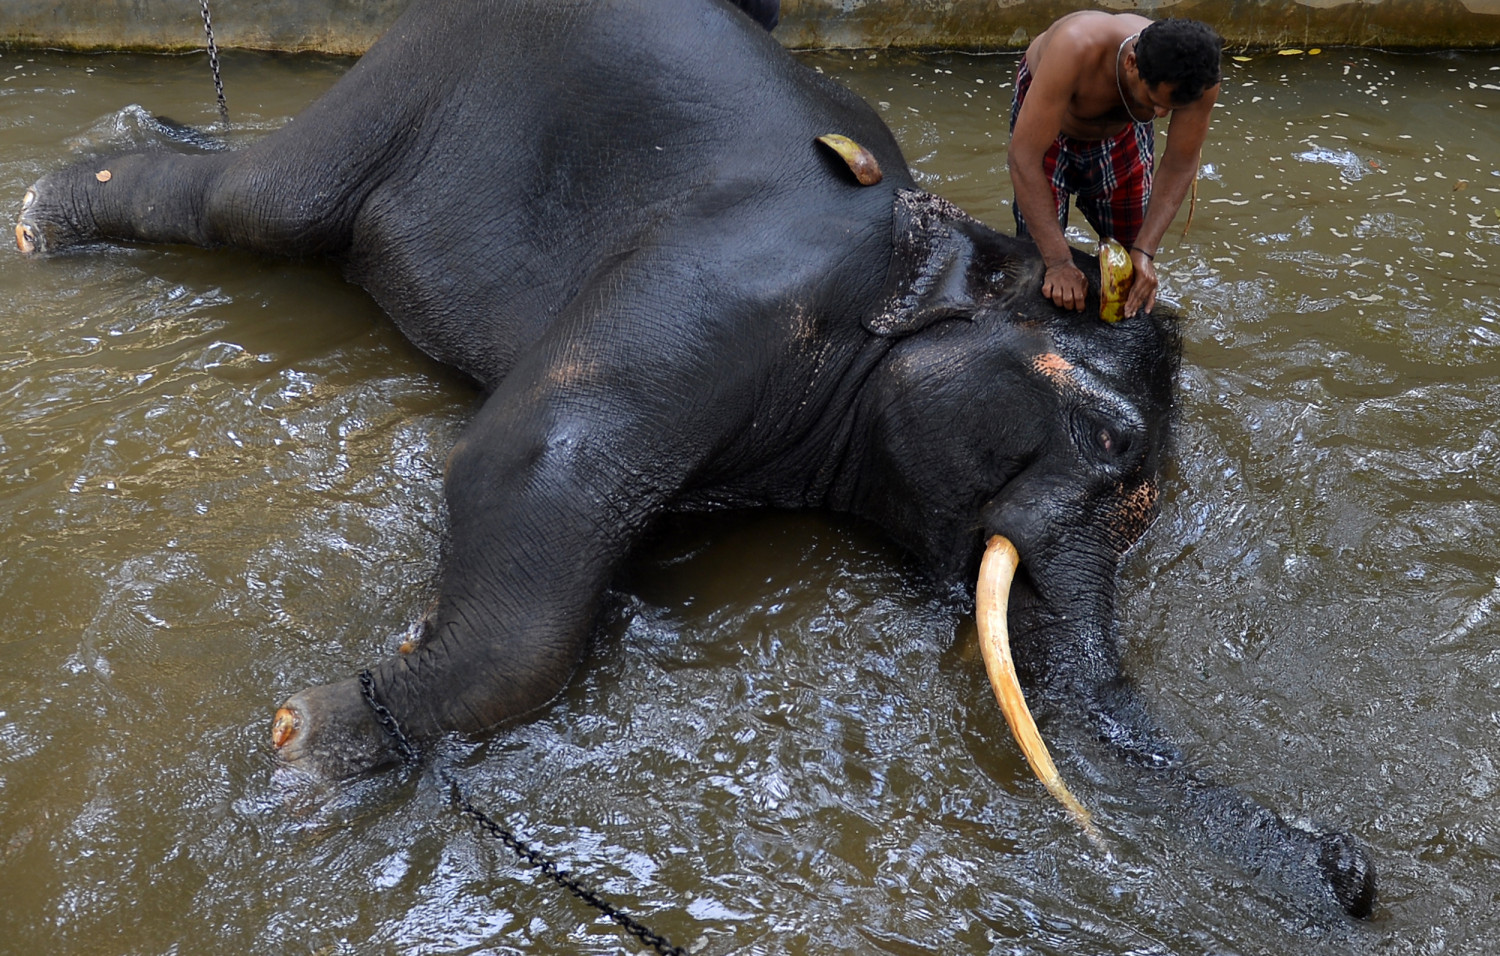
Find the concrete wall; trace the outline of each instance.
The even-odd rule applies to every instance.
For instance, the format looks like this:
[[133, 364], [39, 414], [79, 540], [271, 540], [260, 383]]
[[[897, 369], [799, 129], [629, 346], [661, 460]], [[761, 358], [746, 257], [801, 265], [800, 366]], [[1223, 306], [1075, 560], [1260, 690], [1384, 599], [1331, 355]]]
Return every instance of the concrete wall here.
[[[793, 48], [886, 48], [997, 50], [1020, 48], [1062, 13], [1087, 8], [1140, 12], [1152, 17], [1189, 16], [1211, 23], [1233, 48], [1288, 46], [1371, 46], [1389, 48], [1500, 48], [1500, 0], [1097, 0], [1094, 4], [1077, 0], [783, 0], [783, 20], [776, 36]], [[0, 0], [0, 44], [27, 47], [167, 51], [200, 48], [204, 41], [200, 5], [194, 0]], [[209, 0], [216, 38], [222, 48], [358, 53], [369, 47], [409, 0]]]
[[1447, 48], [1500, 47], [1500, 0], [1097, 0], [1093, 3], [1064, 0], [784, 0], [784, 30], [777, 30], [782, 43], [796, 47], [904, 47], [985, 50], [1022, 48], [1061, 14], [1080, 9], [1138, 12], [1153, 18], [1180, 16], [1203, 20], [1213, 26], [1232, 48], [1298, 46], [1370, 46], [1392, 48]]
[[[203, 48], [205, 35], [200, 0], [0, 0], [0, 45], [85, 50], [179, 51]], [[221, 49], [238, 48], [286, 51], [318, 51], [343, 54], [363, 53], [408, 4], [408, 0], [208, 0], [215, 38]]]

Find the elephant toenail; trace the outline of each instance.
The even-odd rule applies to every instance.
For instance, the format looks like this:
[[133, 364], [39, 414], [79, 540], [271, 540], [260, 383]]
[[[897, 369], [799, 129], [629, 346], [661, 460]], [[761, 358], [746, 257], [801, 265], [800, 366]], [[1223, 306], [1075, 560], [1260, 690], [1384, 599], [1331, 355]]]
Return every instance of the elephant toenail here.
[[296, 712], [290, 708], [284, 707], [278, 710], [275, 716], [272, 729], [272, 739], [273, 747], [279, 750], [293, 739], [300, 728], [300, 720]]

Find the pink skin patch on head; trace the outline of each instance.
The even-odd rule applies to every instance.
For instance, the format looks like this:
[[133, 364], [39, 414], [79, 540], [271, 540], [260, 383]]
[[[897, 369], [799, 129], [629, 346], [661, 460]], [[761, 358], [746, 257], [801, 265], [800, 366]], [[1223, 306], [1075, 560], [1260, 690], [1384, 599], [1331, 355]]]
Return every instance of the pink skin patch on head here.
[[1159, 493], [1158, 484], [1154, 480], [1144, 482], [1127, 494], [1123, 494], [1117, 504], [1111, 519], [1111, 531], [1116, 541], [1116, 549], [1122, 553], [1130, 548], [1144, 533], [1156, 516]]
[[1052, 381], [1060, 387], [1076, 385], [1075, 380], [1071, 374], [1074, 368], [1072, 364], [1058, 354], [1049, 352], [1038, 355], [1033, 361], [1032, 366], [1036, 372]]

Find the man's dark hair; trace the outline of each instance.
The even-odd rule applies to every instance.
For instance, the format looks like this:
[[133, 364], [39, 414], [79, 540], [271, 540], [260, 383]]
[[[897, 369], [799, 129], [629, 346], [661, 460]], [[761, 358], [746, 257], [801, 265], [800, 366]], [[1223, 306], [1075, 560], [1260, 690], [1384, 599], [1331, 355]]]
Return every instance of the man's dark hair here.
[[1135, 49], [1138, 70], [1141, 77], [1151, 88], [1163, 83], [1174, 83], [1174, 102], [1185, 105], [1197, 101], [1207, 89], [1219, 83], [1222, 40], [1211, 27], [1199, 21], [1183, 18], [1172, 18], [1151, 23], [1139, 33]]

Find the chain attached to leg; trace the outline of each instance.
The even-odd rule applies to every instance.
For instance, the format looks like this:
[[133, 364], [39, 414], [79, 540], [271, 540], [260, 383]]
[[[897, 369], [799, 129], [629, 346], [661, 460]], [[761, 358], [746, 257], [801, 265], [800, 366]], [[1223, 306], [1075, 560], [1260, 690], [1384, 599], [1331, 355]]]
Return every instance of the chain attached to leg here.
[[202, 18], [204, 23], [209, 59], [216, 91], [218, 110], [223, 120], [226, 124], [230, 121], [222, 82], [217, 49], [212, 26], [208, 0], [200, 0]]
[[[459, 810], [492, 836], [510, 849], [525, 863], [538, 869], [557, 885], [602, 913], [612, 921], [662, 956], [688, 956], [687, 952], [638, 922], [560, 869], [556, 861], [520, 840], [512, 831], [498, 823], [470, 802], [448, 769], [442, 767], [440, 774], [447, 785]], [[375, 695], [373, 676], [368, 669], [359, 674], [359, 682], [363, 699], [389, 737], [405, 763], [414, 765], [418, 760], [418, 753], [393, 714]]]

